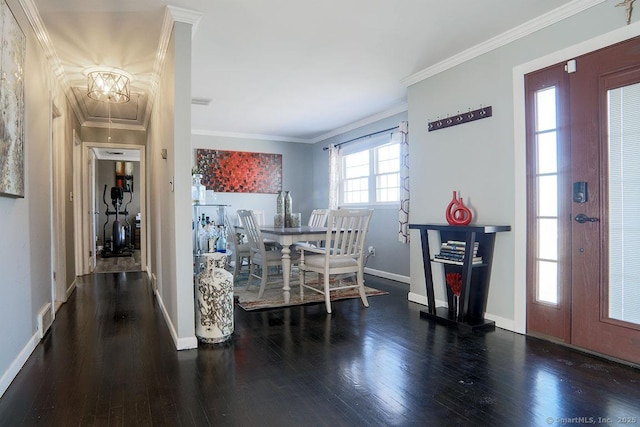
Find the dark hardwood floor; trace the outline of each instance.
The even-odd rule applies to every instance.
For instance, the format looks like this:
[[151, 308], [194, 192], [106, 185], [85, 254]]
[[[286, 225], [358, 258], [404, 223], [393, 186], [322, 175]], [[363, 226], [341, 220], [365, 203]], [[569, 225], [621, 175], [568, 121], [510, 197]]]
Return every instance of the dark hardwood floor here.
[[463, 335], [419, 317], [421, 306], [406, 301], [408, 286], [369, 276], [366, 284], [390, 291], [389, 295], [370, 298], [370, 308], [364, 308], [358, 299], [333, 303], [334, 314], [326, 315], [323, 304], [259, 312], [245, 312], [236, 306], [236, 331], [229, 343], [177, 352], [143, 273], [107, 273], [84, 276], [67, 304], [60, 309], [55, 322], [0, 401], [0, 426], [143, 425], [329, 426], [454, 425], [533, 426], [576, 424], [580, 421], [607, 421], [611, 424], [638, 424], [640, 415], [640, 370], [547, 342], [498, 329], [492, 332]]

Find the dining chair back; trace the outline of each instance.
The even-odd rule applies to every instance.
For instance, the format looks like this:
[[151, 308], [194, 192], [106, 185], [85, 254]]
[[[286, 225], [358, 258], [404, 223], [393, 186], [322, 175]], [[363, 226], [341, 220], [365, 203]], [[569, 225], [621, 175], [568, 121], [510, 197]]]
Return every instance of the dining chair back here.
[[260, 210], [252, 210], [253, 213], [255, 218], [256, 218], [257, 224], [258, 226], [262, 226], [266, 225], [265, 220], [265, 216], [264, 211]]
[[246, 265], [250, 266], [251, 251], [250, 250], [248, 241], [245, 241], [245, 237], [244, 234], [237, 231], [226, 214], [225, 215], [224, 220], [228, 235], [228, 241], [230, 242], [232, 255], [234, 259], [233, 272], [234, 283], [246, 260]]
[[[328, 215], [328, 225], [324, 247], [301, 246], [299, 249], [301, 256], [299, 263], [300, 279], [300, 291], [301, 301], [304, 297], [304, 288], [309, 289], [324, 295], [327, 313], [331, 313], [330, 292], [342, 289], [358, 288], [364, 306], [369, 307], [365, 291], [363, 274], [364, 264], [364, 250], [365, 240], [373, 211], [372, 209], [340, 209], [330, 211]], [[314, 272], [319, 274], [323, 282], [320, 286], [305, 282], [307, 272]], [[346, 282], [344, 275], [351, 274], [351, 282]], [[331, 282], [331, 276], [341, 275], [341, 277]], [[355, 273], [355, 284], [352, 280]]]
[[[278, 251], [267, 250], [257, 219], [252, 210], [238, 210], [237, 213], [248, 240], [250, 253], [250, 266], [249, 277], [247, 283], [247, 290], [249, 287], [254, 277], [260, 279], [261, 283], [258, 298], [262, 298], [268, 279], [269, 267], [273, 266], [278, 267], [282, 266], [281, 253]], [[256, 273], [258, 266], [261, 274]]]
[[308, 225], [314, 227], [322, 227], [326, 226], [327, 218], [329, 211], [328, 209], [314, 209], [311, 214], [309, 218]]

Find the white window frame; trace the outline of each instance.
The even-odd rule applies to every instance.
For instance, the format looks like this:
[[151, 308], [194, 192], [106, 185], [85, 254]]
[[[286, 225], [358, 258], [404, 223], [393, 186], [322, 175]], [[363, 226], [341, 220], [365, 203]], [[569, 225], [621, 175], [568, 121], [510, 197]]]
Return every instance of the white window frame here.
[[[398, 175], [398, 200], [381, 202], [377, 201], [377, 177], [381, 175], [385, 175], [389, 172], [379, 173], [377, 155], [380, 148], [390, 145], [397, 145], [399, 150], [400, 144], [400, 140], [396, 137], [390, 138], [389, 133], [378, 137], [372, 138], [364, 144], [355, 144], [341, 149], [341, 173], [339, 185], [339, 205], [352, 207], [363, 206], [399, 206], [400, 202], [400, 158], [398, 157], [397, 173]], [[347, 169], [345, 163], [345, 158], [350, 155], [367, 151], [369, 155], [368, 192], [368, 202], [349, 203], [345, 201], [345, 182]]]

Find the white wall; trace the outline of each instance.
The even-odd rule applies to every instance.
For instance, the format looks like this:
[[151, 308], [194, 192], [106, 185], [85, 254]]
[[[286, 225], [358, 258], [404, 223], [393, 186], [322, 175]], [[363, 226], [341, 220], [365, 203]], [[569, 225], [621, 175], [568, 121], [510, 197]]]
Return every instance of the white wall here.
[[[522, 147], [514, 145], [514, 134], [522, 131], [514, 127], [514, 92], [513, 73], [514, 67], [624, 26], [624, 14], [608, 1], [483, 55], [408, 87], [409, 119], [411, 126], [411, 171], [412, 195], [410, 221], [414, 223], [444, 223], [444, 210], [451, 198], [451, 190], [458, 190], [476, 213], [475, 223], [512, 225], [513, 232], [497, 234], [496, 244], [487, 311], [487, 317], [497, 320], [497, 326], [516, 330], [514, 296], [522, 293], [526, 283], [522, 274], [516, 274], [515, 265], [524, 256], [522, 246], [515, 246], [516, 238], [525, 234], [524, 225], [516, 219], [516, 211], [526, 204], [526, 196], [520, 187], [516, 192], [515, 179], [523, 181], [522, 170], [515, 171], [514, 156]], [[427, 132], [427, 122], [459, 111], [478, 108], [481, 104], [493, 106], [493, 117], [433, 132]], [[426, 294], [419, 234], [413, 231], [411, 247], [411, 300], [426, 303]], [[436, 274], [436, 299], [444, 300], [444, 284]]]

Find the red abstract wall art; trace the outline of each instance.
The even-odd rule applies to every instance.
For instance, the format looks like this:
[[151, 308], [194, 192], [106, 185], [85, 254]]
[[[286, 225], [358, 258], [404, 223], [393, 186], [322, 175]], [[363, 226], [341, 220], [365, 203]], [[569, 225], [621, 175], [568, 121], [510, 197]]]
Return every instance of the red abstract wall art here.
[[196, 149], [196, 164], [203, 176], [201, 181], [207, 189], [217, 192], [260, 193], [274, 194], [282, 190], [282, 154], [276, 154], [200, 149]]

